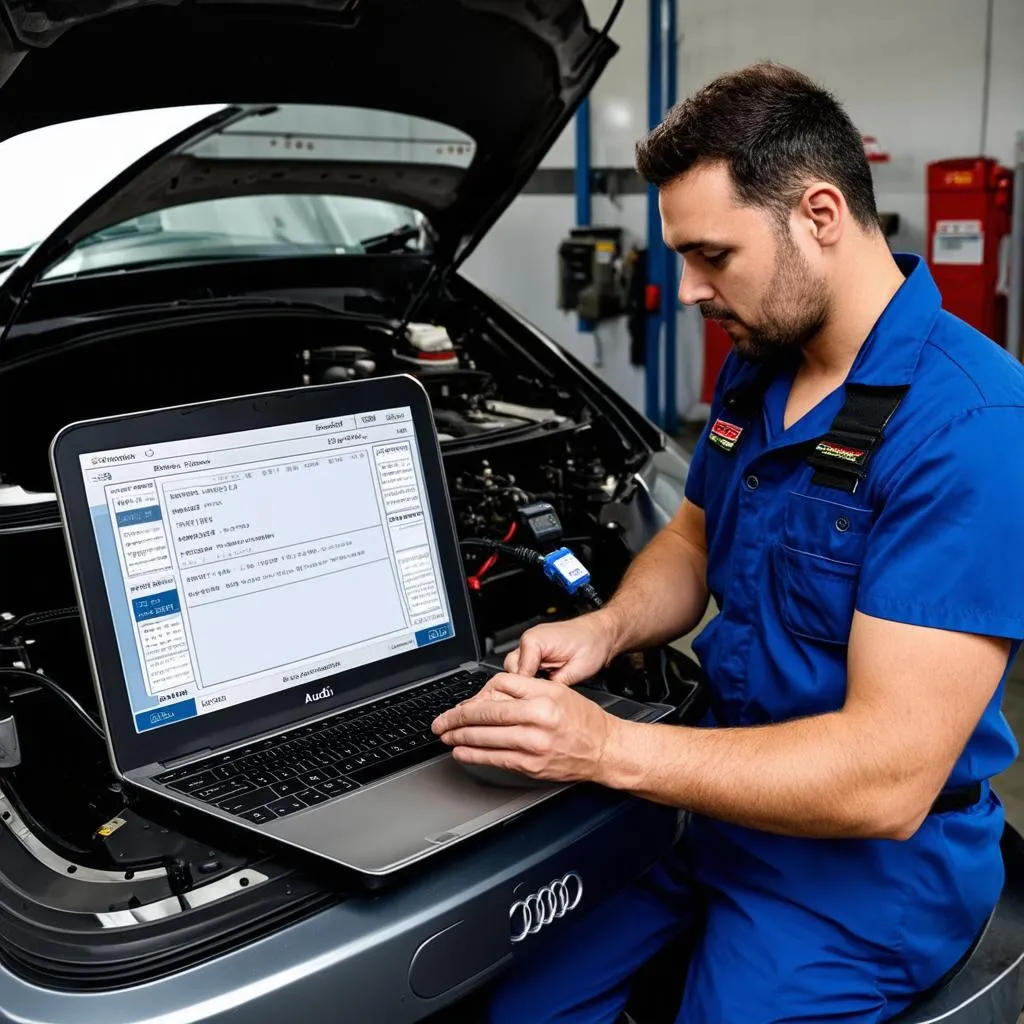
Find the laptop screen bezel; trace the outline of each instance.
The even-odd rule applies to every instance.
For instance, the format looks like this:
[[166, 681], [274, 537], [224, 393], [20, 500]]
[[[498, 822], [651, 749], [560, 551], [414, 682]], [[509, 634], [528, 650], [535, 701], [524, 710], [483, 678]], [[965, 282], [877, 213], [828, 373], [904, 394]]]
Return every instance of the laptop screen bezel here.
[[[119, 773], [242, 742], [263, 733], [283, 728], [480, 659], [439, 443], [427, 394], [415, 377], [398, 375], [244, 396], [76, 423], [58, 432], [50, 447], [50, 460], [99, 701], [114, 767]], [[439, 559], [454, 632], [453, 637], [351, 670], [315, 678], [261, 698], [143, 732], [137, 732], [126, 686], [79, 457], [97, 451], [186, 440], [239, 431], [352, 415], [405, 406], [411, 407], [429, 509], [433, 519]], [[307, 704], [305, 694], [331, 687], [335, 695]]]

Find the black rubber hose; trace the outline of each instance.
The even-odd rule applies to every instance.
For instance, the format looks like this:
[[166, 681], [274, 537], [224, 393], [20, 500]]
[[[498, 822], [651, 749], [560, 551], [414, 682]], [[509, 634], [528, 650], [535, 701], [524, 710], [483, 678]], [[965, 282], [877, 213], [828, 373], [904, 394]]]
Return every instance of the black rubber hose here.
[[34, 672], [23, 669], [4, 667], [0, 667], [0, 677], [12, 677], [21, 679], [47, 689], [61, 700], [79, 716], [98, 737], [104, 738], [105, 734], [102, 728], [96, 721], [71, 694], [53, 680], [39, 672]]
[[45, 624], [79, 617], [79, 609], [75, 606], [39, 612], [31, 612], [9, 621], [0, 621], [0, 634], [4, 634], [18, 630]]
[[508, 556], [525, 564], [539, 566], [544, 565], [544, 558], [540, 553], [529, 547], [518, 545], [511, 545], [498, 541], [481, 538], [467, 538], [460, 542], [462, 547], [477, 547]]

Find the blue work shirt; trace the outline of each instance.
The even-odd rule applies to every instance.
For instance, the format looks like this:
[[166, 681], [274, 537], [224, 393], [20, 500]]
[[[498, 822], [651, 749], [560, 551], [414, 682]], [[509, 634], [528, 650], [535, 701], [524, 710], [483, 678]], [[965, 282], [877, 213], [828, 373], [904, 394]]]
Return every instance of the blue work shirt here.
[[[685, 489], [688, 499], [706, 511], [709, 589], [720, 610], [693, 644], [710, 681], [709, 726], [757, 725], [838, 710], [846, 698], [848, 638], [854, 611], [914, 625], [1011, 638], [1013, 658], [1024, 635], [1024, 368], [997, 345], [941, 309], [940, 295], [922, 258], [898, 255], [905, 280], [863, 345], [846, 380], [859, 384], [910, 385], [854, 495], [812, 483], [806, 443], [827, 433], [845, 398], [842, 386], [786, 430], [782, 416], [798, 360], [782, 366], [732, 454], [709, 443], [706, 430], [696, 448]], [[983, 781], [983, 799], [969, 810], [931, 815], [911, 840], [820, 840], [781, 836], [701, 818], [691, 828], [699, 878], [750, 915], [788, 898], [861, 937], [920, 990], [931, 984], [978, 933], [1004, 882], [998, 844], [1003, 824], [1002, 808], [986, 781], [1013, 763], [1019, 748], [1000, 710], [1005, 675], [952, 772], [948, 787]], [[722, 416], [724, 392], [753, 378], [758, 367], [732, 353], [721, 370], [708, 427]]]

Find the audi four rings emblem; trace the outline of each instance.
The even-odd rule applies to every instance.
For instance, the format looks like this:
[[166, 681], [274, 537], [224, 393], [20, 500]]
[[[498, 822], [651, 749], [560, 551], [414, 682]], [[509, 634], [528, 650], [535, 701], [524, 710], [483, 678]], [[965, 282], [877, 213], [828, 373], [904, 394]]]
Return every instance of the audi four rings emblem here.
[[511, 942], [518, 943], [575, 909], [581, 901], [583, 893], [583, 881], [577, 872], [570, 872], [559, 878], [551, 881], [530, 895], [513, 903], [510, 908]]

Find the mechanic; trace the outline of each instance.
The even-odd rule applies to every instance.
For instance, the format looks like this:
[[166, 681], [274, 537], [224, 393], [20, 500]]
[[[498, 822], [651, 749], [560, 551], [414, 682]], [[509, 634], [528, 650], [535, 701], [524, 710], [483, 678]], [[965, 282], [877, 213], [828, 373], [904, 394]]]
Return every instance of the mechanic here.
[[[461, 762], [495, 765], [541, 779], [590, 781], [690, 811], [680, 847], [638, 884], [563, 927], [561, 944], [521, 960], [500, 980], [489, 1006], [495, 1023], [611, 1022], [620, 1017], [635, 970], [685, 928], [697, 928], [679, 1019], [690, 1024], [766, 1024], [778, 1021], [876, 1022], [888, 1019], [942, 977], [976, 940], [1001, 891], [1003, 810], [988, 780], [1012, 763], [1019, 748], [1000, 711], [1005, 675], [1024, 632], [1024, 369], [995, 344], [940, 309], [940, 295], [920, 257], [892, 254], [880, 229], [862, 138], [836, 100], [799, 72], [760, 63], [719, 78], [676, 107], [637, 147], [637, 168], [659, 191], [664, 241], [684, 258], [679, 298], [721, 323], [733, 340], [676, 516], [634, 560], [612, 600], [595, 613], [530, 629], [485, 692], [439, 717], [434, 726]], [[620, 722], [567, 686], [593, 676], [617, 654], [671, 641], [702, 621], [711, 593], [718, 610], [694, 645], [709, 680], [710, 712], [698, 727]]]

